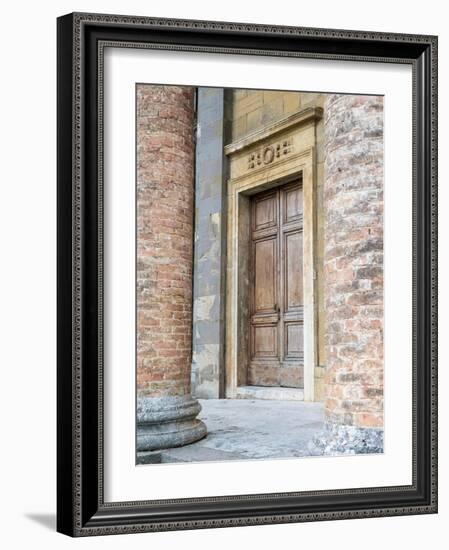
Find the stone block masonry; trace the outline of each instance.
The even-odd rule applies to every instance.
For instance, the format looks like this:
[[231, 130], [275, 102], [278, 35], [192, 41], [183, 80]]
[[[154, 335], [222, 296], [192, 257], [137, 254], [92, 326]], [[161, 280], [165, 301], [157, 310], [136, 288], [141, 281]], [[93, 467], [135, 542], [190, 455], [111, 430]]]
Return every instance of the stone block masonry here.
[[137, 85], [137, 287], [136, 291], [137, 311], [137, 390], [138, 450], [143, 451], [185, 444], [204, 436], [206, 432], [204, 424], [195, 418], [201, 407], [190, 395], [190, 378], [192, 323], [193, 206], [194, 179], [194, 89], [189, 87]]
[[331, 95], [326, 96], [325, 111], [325, 182], [324, 190], [325, 222], [324, 277], [326, 318], [326, 344], [327, 366], [325, 376], [325, 409], [328, 431], [327, 452], [340, 449], [346, 452], [382, 452], [383, 424], [383, 115], [383, 98], [379, 96]]
[[225, 285], [226, 260], [226, 172], [224, 151], [225, 117], [225, 90], [221, 88], [197, 88], [197, 122], [195, 204], [193, 328], [192, 391], [197, 398], [215, 398], [224, 397]]

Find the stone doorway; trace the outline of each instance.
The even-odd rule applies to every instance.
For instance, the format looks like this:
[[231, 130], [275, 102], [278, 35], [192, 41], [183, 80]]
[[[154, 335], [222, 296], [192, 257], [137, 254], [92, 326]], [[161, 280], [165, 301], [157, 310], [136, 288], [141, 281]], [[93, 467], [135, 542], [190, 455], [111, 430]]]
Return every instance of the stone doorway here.
[[[274, 124], [230, 144], [224, 148], [229, 162], [229, 176], [227, 184], [226, 331], [225, 378], [225, 397], [230, 398], [249, 398], [314, 401], [315, 397], [315, 370], [317, 366], [317, 316], [315, 256], [316, 212], [315, 186], [316, 176], [316, 123], [321, 119], [322, 111], [318, 108], [307, 108]], [[262, 385], [260, 376], [252, 380], [248, 376], [248, 366], [252, 361], [250, 327], [252, 313], [250, 305], [250, 281], [251, 205], [259, 193], [282, 193], [281, 189], [296, 189], [301, 189], [302, 201], [302, 221], [291, 227], [298, 231], [301, 225], [303, 237], [301, 244], [302, 254], [302, 305], [294, 297], [290, 310], [292, 324], [290, 330], [291, 347], [288, 353], [289, 365], [294, 367], [290, 373], [296, 382], [287, 382], [287, 370], [284, 380], [276, 379], [276, 385]], [[302, 360], [302, 378], [299, 372], [299, 364]], [[285, 349], [285, 330], [282, 345]]]
[[303, 261], [303, 202], [302, 183], [300, 179], [287, 184], [252, 196], [250, 202], [250, 216], [249, 309], [249, 332], [250, 346], [247, 377], [247, 385], [264, 386], [277, 386], [297, 388], [304, 388], [304, 330]]

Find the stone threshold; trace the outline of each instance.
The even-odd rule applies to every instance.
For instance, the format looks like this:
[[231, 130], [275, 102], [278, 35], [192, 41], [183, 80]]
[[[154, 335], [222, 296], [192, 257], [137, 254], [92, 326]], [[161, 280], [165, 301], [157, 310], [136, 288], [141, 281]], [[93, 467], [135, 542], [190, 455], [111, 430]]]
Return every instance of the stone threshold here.
[[298, 401], [304, 401], [304, 390], [299, 388], [276, 387], [254, 386], [240, 386], [236, 388], [236, 399], [258, 399], [275, 400]]

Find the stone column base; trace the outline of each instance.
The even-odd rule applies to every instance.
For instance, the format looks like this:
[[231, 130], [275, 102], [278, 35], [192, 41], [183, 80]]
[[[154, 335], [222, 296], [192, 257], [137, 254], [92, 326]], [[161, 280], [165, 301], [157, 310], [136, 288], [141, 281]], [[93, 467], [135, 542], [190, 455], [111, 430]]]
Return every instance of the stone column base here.
[[201, 405], [189, 395], [182, 396], [167, 396], [154, 398], [148, 397], [141, 397], [137, 399], [137, 452], [156, 450], [182, 446], [199, 440], [206, 436], [207, 429], [204, 423], [196, 417], [201, 409]]
[[309, 450], [312, 455], [345, 455], [364, 454], [383, 453], [383, 439], [384, 433], [383, 428], [366, 428], [330, 423], [326, 423], [325, 428], [321, 433], [314, 437], [313, 441], [309, 445]]

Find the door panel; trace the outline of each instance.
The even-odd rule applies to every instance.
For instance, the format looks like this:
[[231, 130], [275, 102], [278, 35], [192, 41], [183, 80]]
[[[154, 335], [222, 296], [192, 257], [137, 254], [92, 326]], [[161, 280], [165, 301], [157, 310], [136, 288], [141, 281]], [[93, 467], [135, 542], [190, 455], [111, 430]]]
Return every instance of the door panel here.
[[285, 280], [285, 291], [284, 295], [285, 299], [284, 305], [285, 313], [303, 307], [303, 265], [302, 261], [303, 255], [303, 236], [302, 231], [296, 231], [284, 235], [284, 249], [283, 260], [285, 264], [284, 268]]
[[262, 240], [254, 242], [254, 313], [271, 312], [275, 311], [276, 306], [277, 286], [276, 275], [277, 253], [277, 240], [274, 236], [266, 240]]
[[256, 198], [254, 204], [253, 227], [254, 230], [258, 230], [276, 226], [277, 222], [277, 216], [276, 193], [269, 193], [268, 195], [261, 198]]
[[284, 195], [284, 217], [283, 219], [284, 223], [296, 222], [302, 220], [303, 214], [303, 195], [301, 186], [294, 186], [285, 190]]
[[251, 267], [249, 275], [250, 293], [250, 355], [248, 369], [248, 384], [271, 386], [303, 387], [303, 255], [303, 235], [302, 230], [303, 208], [301, 182], [295, 182], [253, 197], [251, 207]]
[[303, 345], [303, 324], [299, 322], [286, 322], [285, 325], [284, 337], [285, 341], [284, 346], [285, 355], [285, 359], [303, 359], [304, 352]]
[[272, 325], [254, 325], [253, 328], [253, 357], [257, 359], [277, 357], [278, 355], [278, 349], [277, 328], [276, 323]]

